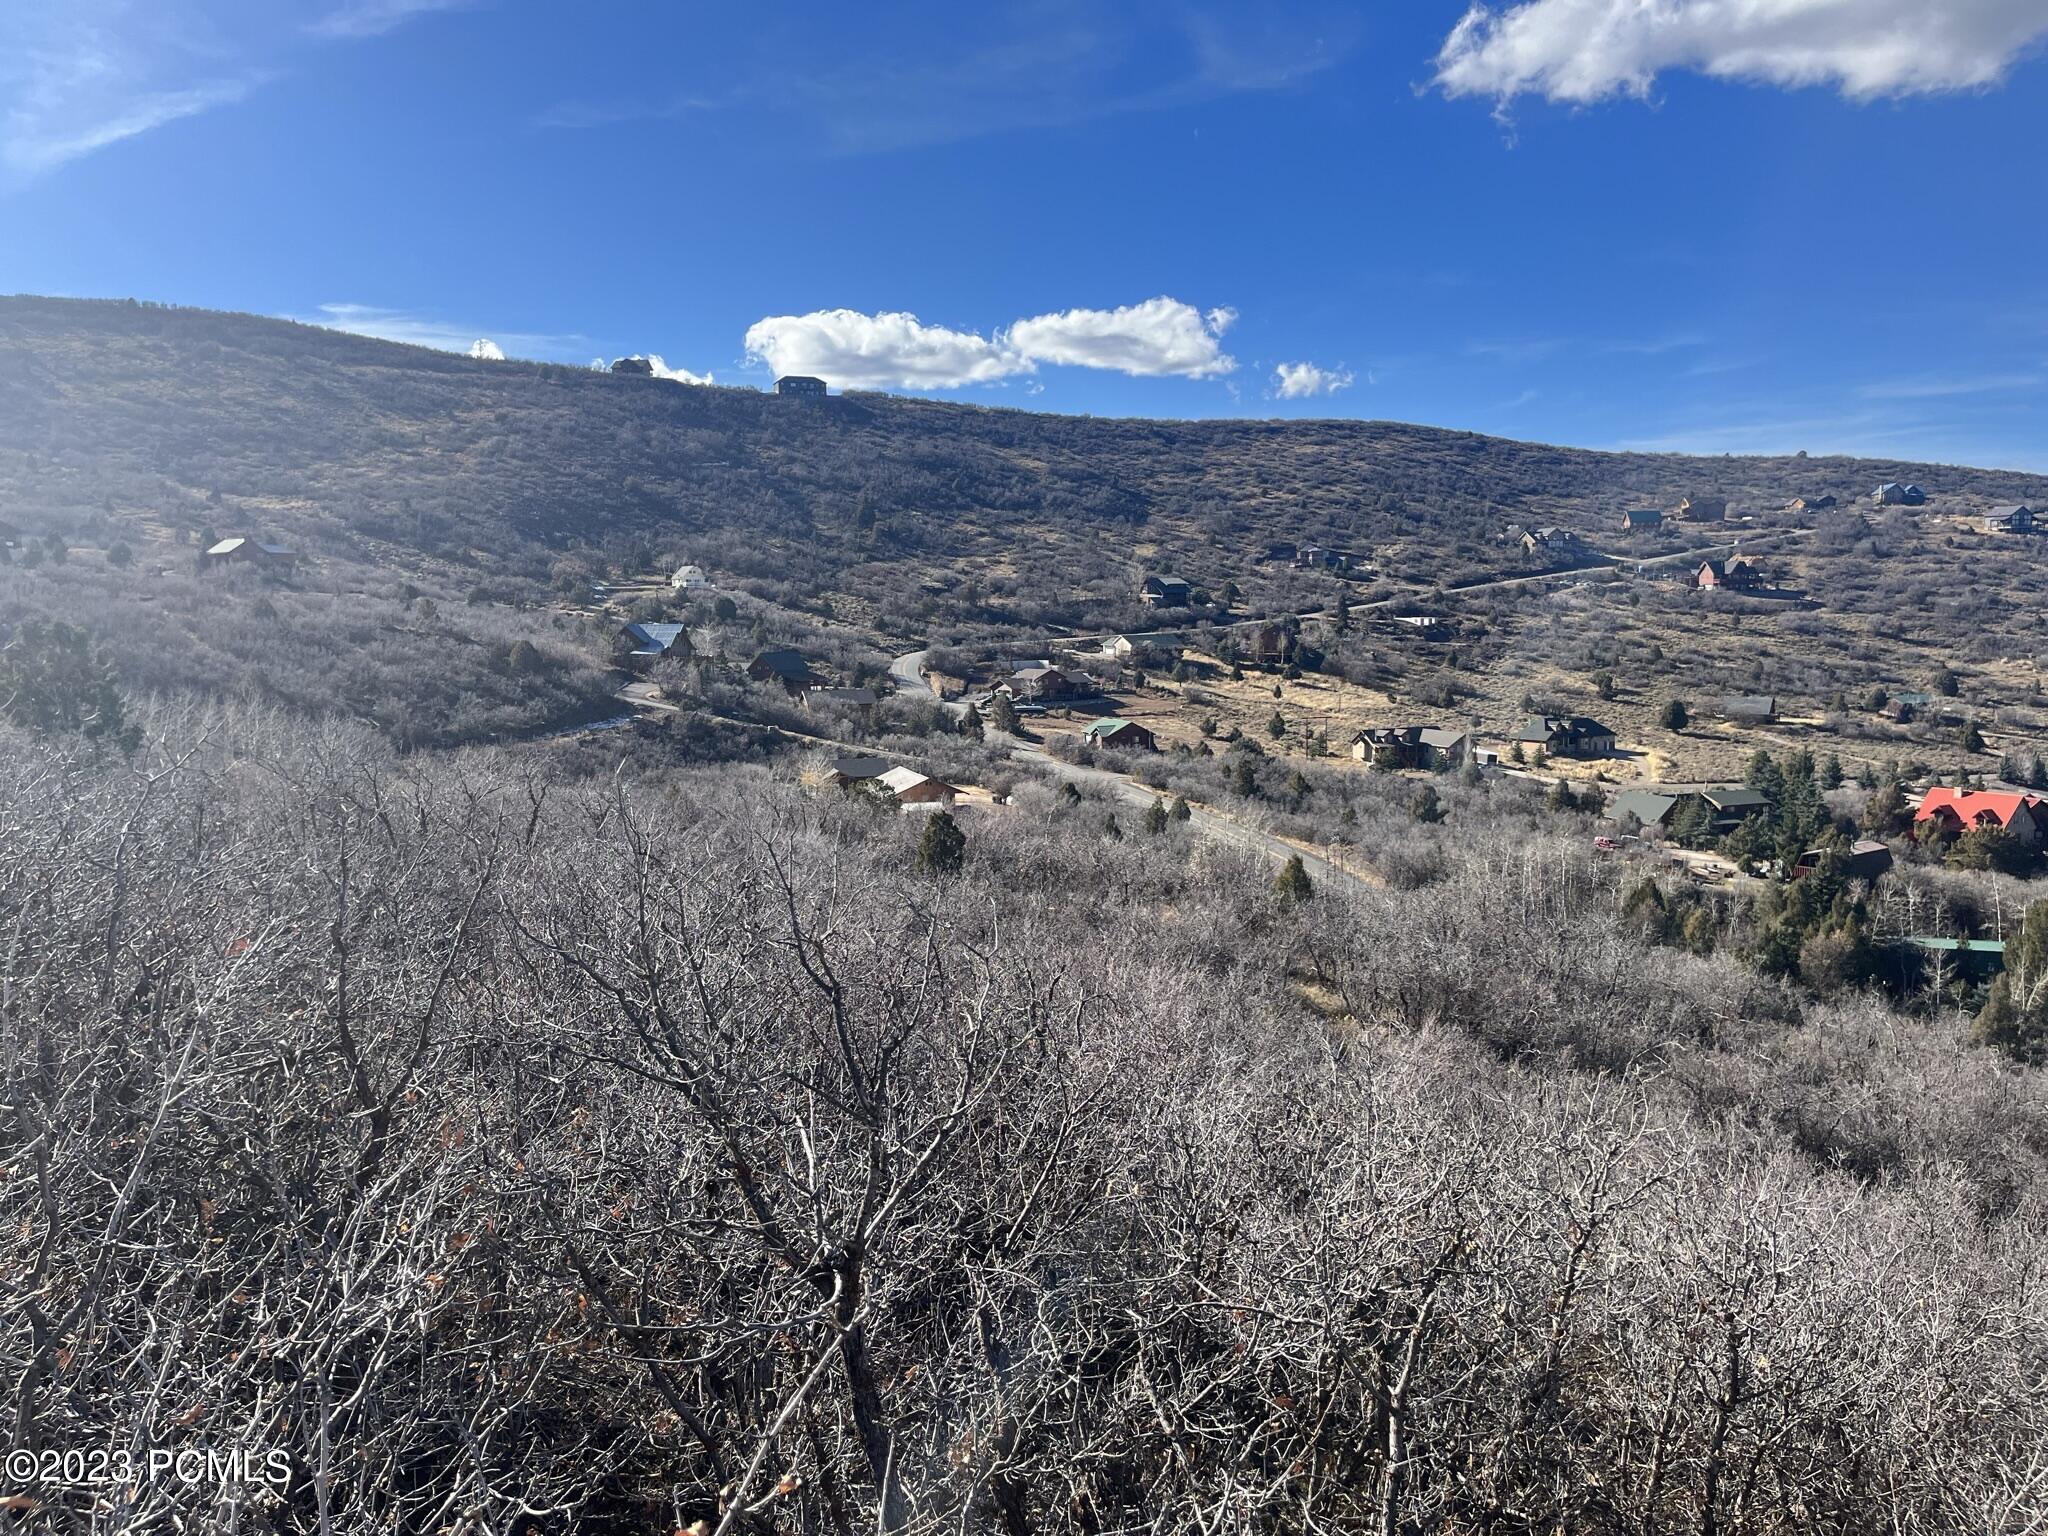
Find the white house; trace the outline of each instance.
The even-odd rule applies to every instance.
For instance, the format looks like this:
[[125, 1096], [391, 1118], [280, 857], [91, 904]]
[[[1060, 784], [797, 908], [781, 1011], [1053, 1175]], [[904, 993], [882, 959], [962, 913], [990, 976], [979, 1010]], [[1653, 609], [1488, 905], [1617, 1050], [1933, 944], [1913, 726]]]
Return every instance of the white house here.
[[670, 578], [670, 585], [675, 591], [689, 592], [705, 590], [711, 585], [705, 572], [700, 566], [693, 564], [685, 564], [678, 567]]

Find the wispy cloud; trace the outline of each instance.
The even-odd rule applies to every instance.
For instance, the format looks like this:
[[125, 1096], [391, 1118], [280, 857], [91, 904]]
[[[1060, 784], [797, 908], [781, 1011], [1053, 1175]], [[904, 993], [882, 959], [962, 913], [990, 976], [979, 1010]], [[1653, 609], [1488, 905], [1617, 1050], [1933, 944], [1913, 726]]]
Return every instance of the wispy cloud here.
[[802, 123], [807, 137], [836, 155], [864, 155], [951, 143], [1000, 133], [1060, 128], [1116, 116], [1173, 109], [1230, 96], [1288, 89], [1334, 65], [1348, 49], [1351, 23], [1327, 17], [1315, 28], [1267, 23], [1260, 28], [1185, 11], [1166, 30], [1142, 28], [1114, 15], [1066, 0], [1032, 6], [1012, 35], [977, 47], [912, 51], [884, 43], [872, 52], [813, 68], [774, 59], [720, 87], [560, 101], [536, 114], [536, 127], [595, 128], [630, 122], [672, 120], [703, 112], [773, 108], [773, 121]]
[[350, 0], [300, 28], [275, 7], [248, 5], [239, 0], [0, 0], [0, 190], [18, 188], [80, 158], [167, 126], [241, 101], [281, 75], [312, 38], [323, 43], [377, 36], [427, 12], [466, 7], [477, 0]]
[[577, 334], [526, 333], [450, 321], [421, 313], [352, 303], [320, 304], [314, 314], [284, 317], [303, 323], [363, 336], [485, 358], [520, 357], [537, 360], [561, 360], [585, 355], [591, 346], [588, 338]]
[[176, 90], [144, 92], [124, 100], [108, 100], [83, 113], [64, 112], [54, 100], [43, 107], [18, 102], [0, 121], [0, 164], [17, 183], [43, 175], [75, 159], [172, 122], [238, 101], [270, 79], [268, 73], [253, 73], [242, 77], [209, 81]]
[[1331, 394], [1351, 387], [1355, 381], [1355, 373], [1347, 368], [1325, 368], [1310, 362], [1279, 363], [1273, 373], [1273, 393], [1280, 399], [1299, 399]]
[[470, 8], [481, 0], [351, 0], [308, 24], [307, 31], [317, 37], [336, 40], [354, 40], [382, 35], [421, 15]]
[[1863, 386], [1856, 391], [1862, 399], [1902, 401], [1946, 399], [1976, 395], [2019, 392], [2041, 388], [2044, 382], [2043, 375], [2009, 373], [1969, 377], [1952, 377], [1891, 380]]

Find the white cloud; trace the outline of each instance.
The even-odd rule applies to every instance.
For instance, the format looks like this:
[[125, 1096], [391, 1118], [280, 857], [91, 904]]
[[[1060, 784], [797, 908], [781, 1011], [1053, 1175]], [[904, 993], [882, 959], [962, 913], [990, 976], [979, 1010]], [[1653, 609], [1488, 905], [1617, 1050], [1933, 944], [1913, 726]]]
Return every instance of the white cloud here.
[[1310, 362], [1280, 363], [1276, 368], [1273, 380], [1274, 392], [1281, 399], [1295, 399], [1331, 394], [1350, 387], [1355, 381], [1355, 374], [1347, 369], [1326, 369]]
[[177, 90], [145, 92], [125, 100], [85, 107], [82, 112], [43, 111], [19, 102], [0, 119], [0, 164], [23, 180], [50, 171], [67, 162], [171, 122], [238, 101], [263, 82], [264, 76], [252, 75], [246, 78], [215, 81]]
[[869, 314], [843, 309], [765, 318], [748, 329], [745, 350], [779, 374], [814, 374], [839, 387], [941, 389], [993, 383], [1035, 372], [1040, 363], [1116, 370], [1135, 376], [1208, 377], [1235, 369], [1235, 361], [1220, 351], [1219, 335], [1235, 318], [1235, 311], [1217, 308], [1204, 315], [1189, 304], [1163, 297], [1111, 310], [1077, 309], [1022, 319], [992, 335], [925, 324], [908, 312]]
[[423, 14], [466, 8], [475, 0], [353, 0], [325, 14], [308, 25], [307, 30], [315, 36], [338, 40], [354, 40], [382, 35]]
[[494, 331], [495, 339], [480, 339], [477, 326], [441, 320], [411, 312], [350, 303], [321, 304], [316, 315], [286, 317], [305, 323], [352, 334], [500, 361], [508, 356], [551, 359], [580, 354], [588, 344], [582, 336]]
[[656, 378], [692, 385], [710, 385], [714, 380], [709, 373], [698, 375], [686, 369], [675, 369], [668, 366], [659, 354], [635, 354], [649, 363]]
[[1857, 391], [1862, 398], [1874, 400], [1937, 400], [1971, 395], [2022, 392], [2038, 388], [2044, 382], [2039, 374], [2001, 374], [1972, 377], [1943, 377], [1898, 379], [1864, 386]]
[[1218, 308], [1203, 314], [1190, 305], [1164, 296], [1112, 310], [1077, 309], [1020, 320], [1007, 332], [1010, 344], [1031, 361], [1117, 370], [1132, 376], [1175, 376], [1199, 378], [1230, 372], [1237, 364], [1219, 348], [1220, 335], [1237, 318], [1234, 309]]
[[1985, 87], [1999, 82], [2019, 57], [2048, 35], [2048, 16], [2039, 0], [1525, 0], [1501, 10], [1475, 4], [1452, 31], [1438, 56], [1436, 82], [1448, 95], [1509, 99], [1527, 93], [1578, 105], [1619, 96], [1646, 97], [1658, 75], [1673, 69], [1785, 87], [1828, 86], [1855, 100]]
[[748, 355], [766, 363], [778, 375], [798, 374], [818, 376], [841, 388], [886, 388], [943, 389], [996, 381], [1030, 369], [1030, 364], [999, 341], [975, 333], [922, 324], [912, 313], [890, 312], [869, 315], [844, 308], [761, 319], [747, 330], [744, 343]]

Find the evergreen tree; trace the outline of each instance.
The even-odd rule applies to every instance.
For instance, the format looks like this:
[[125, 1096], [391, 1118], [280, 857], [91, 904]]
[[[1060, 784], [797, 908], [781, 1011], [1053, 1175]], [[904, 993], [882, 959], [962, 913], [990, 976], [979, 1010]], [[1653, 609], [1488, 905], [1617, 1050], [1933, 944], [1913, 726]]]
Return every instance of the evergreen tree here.
[[1280, 712], [1276, 710], [1267, 724], [1267, 734], [1273, 739], [1278, 740], [1285, 736], [1287, 728], [1286, 721]]
[[1191, 818], [1191, 809], [1185, 797], [1177, 796], [1170, 809], [1170, 817], [1172, 821], [1180, 823], [1188, 822]]
[[1257, 794], [1257, 781], [1252, 759], [1248, 756], [1240, 756], [1233, 772], [1233, 789], [1239, 796], [1249, 798]]
[[918, 845], [916, 856], [917, 867], [923, 872], [935, 876], [947, 876], [955, 873], [963, 866], [966, 847], [966, 838], [950, 813], [939, 811], [929, 816]]
[[1290, 856], [1274, 881], [1274, 889], [1284, 900], [1297, 905], [1313, 896], [1313, 885], [1299, 854]]
[[1155, 798], [1144, 814], [1143, 823], [1146, 833], [1156, 836], [1164, 832], [1169, 825], [1170, 815], [1166, 806], [1162, 800]]
[[1008, 694], [998, 693], [994, 698], [991, 708], [991, 720], [997, 730], [1006, 734], [1014, 734], [1018, 728], [1018, 717], [1011, 699]]
[[1443, 820], [1443, 813], [1437, 791], [1433, 785], [1425, 783], [1419, 786], [1410, 801], [1409, 809], [1412, 819], [1421, 823], [1432, 824]]
[[96, 744], [111, 744], [127, 755], [140, 745], [140, 728], [129, 724], [111, 666], [94, 650], [85, 631], [62, 621], [27, 620], [0, 651], [0, 713], [31, 730], [53, 734], [77, 734]]
[[1683, 732], [1690, 723], [1689, 709], [1683, 700], [1674, 698], [1665, 703], [1659, 717], [1659, 723], [1662, 728], [1674, 732]]

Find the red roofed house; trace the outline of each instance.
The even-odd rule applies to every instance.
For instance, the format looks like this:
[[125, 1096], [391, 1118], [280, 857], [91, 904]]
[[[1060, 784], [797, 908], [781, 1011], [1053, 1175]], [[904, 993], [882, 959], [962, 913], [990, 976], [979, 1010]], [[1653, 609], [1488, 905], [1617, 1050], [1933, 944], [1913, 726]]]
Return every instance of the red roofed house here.
[[2048, 827], [2047, 801], [2038, 796], [2015, 793], [1958, 790], [1945, 787], [1929, 789], [1915, 817], [1916, 825], [1938, 821], [1956, 833], [1990, 827], [2008, 831], [2029, 848], [2038, 848]]

